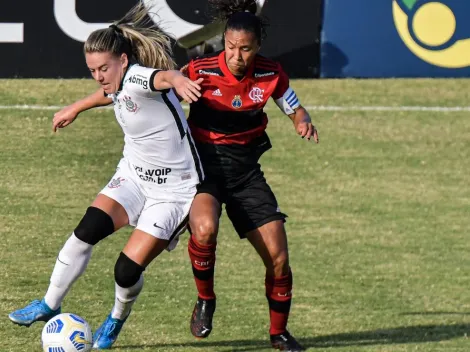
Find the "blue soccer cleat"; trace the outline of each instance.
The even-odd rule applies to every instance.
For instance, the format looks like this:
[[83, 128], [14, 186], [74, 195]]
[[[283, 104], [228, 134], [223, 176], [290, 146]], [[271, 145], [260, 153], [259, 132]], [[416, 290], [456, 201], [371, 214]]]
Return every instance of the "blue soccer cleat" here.
[[35, 300], [25, 307], [17, 310], [9, 314], [9, 319], [14, 323], [19, 325], [28, 327], [32, 324], [37, 321], [42, 321], [46, 322], [55, 316], [61, 313], [61, 309], [60, 306], [57, 310], [53, 310], [45, 303], [44, 299], [40, 301]]
[[107, 349], [111, 348], [114, 343], [117, 339], [120, 332], [127, 318], [122, 320], [114, 318], [110, 314], [99, 328], [98, 328], [93, 337], [93, 349]]

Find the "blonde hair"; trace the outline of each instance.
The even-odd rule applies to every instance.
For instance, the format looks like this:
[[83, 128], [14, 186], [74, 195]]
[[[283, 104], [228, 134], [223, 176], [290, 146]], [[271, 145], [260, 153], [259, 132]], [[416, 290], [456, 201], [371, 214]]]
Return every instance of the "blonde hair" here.
[[97, 30], [91, 33], [84, 45], [84, 53], [103, 52], [109, 52], [119, 57], [123, 53], [127, 54], [129, 61], [137, 62], [141, 66], [166, 70], [170, 70], [175, 69], [176, 65], [172, 57], [172, 51], [170, 38], [158, 28], [154, 22], [149, 18], [147, 9], [142, 1], [132, 8], [123, 18], [113, 23], [107, 28]]

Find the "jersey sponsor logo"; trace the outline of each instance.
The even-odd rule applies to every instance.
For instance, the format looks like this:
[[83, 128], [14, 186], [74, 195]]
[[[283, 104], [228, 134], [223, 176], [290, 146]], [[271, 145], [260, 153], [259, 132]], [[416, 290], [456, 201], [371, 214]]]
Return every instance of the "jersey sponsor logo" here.
[[132, 100], [130, 96], [124, 96], [123, 100], [125, 104], [127, 111], [134, 113], [138, 111], [138, 105], [134, 102]]
[[125, 181], [125, 179], [121, 177], [119, 177], [112, 179], [112, 180], [108, 185], [109, 188], [119, 188], [122, 184], [123, 181]]
[[146, 77], [139, 74], [135, 74], [129, 78], [129, 82], [132, 83], [140, 85], [145, 89], [148, 89], [148, 80]]
[[240, 95], [235, 95], [231, 103], [233, 108], [237, 109], [241, 108], [243, 104]]
[[263, 102], [263, 96], [264, 90], [261, 89], [257, 87], [253, 87], [249, 94], [250, 99], [255, 103], [259, 103]]
[[254, 76], [256, 78], [264, 77], [273, 75], [276, 73], [274, 72], [269, 72], [265, 73], [255, 73]]
[[197, 72], [200, 74], [205, 74], [210, 75], [219, 76], [221, 75], [215, 72], [206, 71], [201, 69]]
[[222, 94], [220, 90], [221, 89], [219, 89], [215, 90], [212, 94], [214, 96], [222, 96]]
[[139, 178], [144, 181], [154, 183], [161, 184], [165, 184], [167, 180], [167, 177], [163, 177], [163, 176], [167, 176], [173, 170], [170, 168], [146, 169], [145, 169], [139, 166], [134, 166], [134, 168]]

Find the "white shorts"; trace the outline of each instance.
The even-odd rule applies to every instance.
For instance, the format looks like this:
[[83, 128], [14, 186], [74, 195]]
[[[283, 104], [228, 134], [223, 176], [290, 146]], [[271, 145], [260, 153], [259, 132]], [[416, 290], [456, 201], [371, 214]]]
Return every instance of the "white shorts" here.
[[195, 186], [183, 189], [177, 191], [164, 189], [160, 190], [153, 188], [148, 188], [141, 184], [132, 169], [128, 160], [123, 158], [119, 163], [116, 172], [109, 183], [103, 189], [100, 193], [116, 201], [123, 206], [127, 213], [130, 225], [157, 238], [170, 241], [168, 248], [169, 251], [175, 248], [178, 242], [179, 237], [186, 229], [190, 208], [197, 191]]

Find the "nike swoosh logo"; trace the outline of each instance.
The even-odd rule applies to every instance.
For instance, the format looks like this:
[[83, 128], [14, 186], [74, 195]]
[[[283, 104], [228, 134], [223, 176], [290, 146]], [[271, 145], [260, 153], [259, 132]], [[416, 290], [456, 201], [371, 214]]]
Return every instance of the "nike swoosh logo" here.
[[158, 223], [154, 223], [153, 226], [157, 228], [159, 228], [163, 230], [166, 230], [164, 228], [158, 225], [156, 224]]

